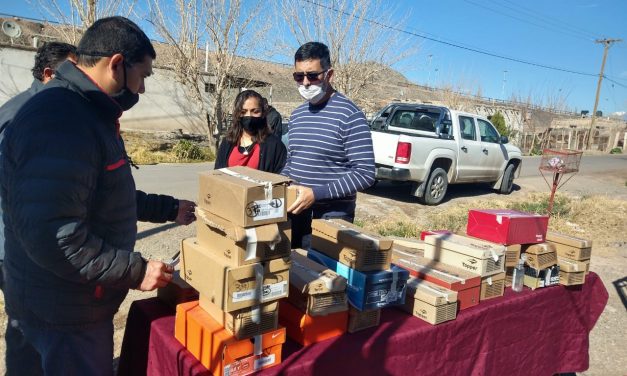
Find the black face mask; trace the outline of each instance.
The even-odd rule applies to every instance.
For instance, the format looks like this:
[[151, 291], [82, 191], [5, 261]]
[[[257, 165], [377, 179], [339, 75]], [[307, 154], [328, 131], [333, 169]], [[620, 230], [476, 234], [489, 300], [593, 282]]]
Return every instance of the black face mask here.
[[258, 117], [244, 116], [240, 118], [240, 123], [244, 131], [255, 134], [266, 126], [266, 119], [263, 117]]
[[139, 100], [139, 93], [133, 93], [127, 86], [127, 78], [126, 63], [123, 63], [124, 75], [124, 87], [118, 92], [111, 95], [112, 98], [116, 101], [123, 111], [126, 111], [133, 107]]

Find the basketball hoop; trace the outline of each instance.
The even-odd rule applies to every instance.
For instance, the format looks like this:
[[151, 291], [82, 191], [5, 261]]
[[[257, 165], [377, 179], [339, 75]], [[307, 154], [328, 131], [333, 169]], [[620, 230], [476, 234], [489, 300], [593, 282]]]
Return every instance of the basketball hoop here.
[[[551, 193], [548, 205], [548, 215], [551, 216], [553, 207], [555, 192], [573, 177], [575, 173], [579, 171], [579, 166], [581, 158], [583, 152], [567, 149], [560, 150], [544, 149], [541, 159], [539, 169], [542, 176], [551, 190]], [[549, 183], [545, 175], [548, 175], [552, 173], [552, 183]], [[567, 174], [571, 175], [566, 180], [562, 182], [562, 178]]]

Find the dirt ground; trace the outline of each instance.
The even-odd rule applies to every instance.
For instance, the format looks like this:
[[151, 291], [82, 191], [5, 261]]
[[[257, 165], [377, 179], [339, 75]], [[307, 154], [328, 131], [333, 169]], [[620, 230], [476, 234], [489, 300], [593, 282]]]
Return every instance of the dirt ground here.
[[[627, 189], [625, 185], [627, 174], [604, 184], [602, 189], [595, 184], [587, 184], [594, 181], [594, 177], [585, 178], [564, 192], [568, 197], [576, 199], [593, 197], [607, 206], [606, 210], [612, 214], [614, 218], [600, 238], [594, 234], [589, 237], [594, 241], [591, 265], [591, 270], [600, 275], [609, 293], [609, 302], [590, 336], [590, 369], [579, 375], [627, 375], [627, 367], [624, 359], [627, 359], [627, 342], [625, 338], [625, 329], [627, 325], [626, 307], [619, 296], [618, 288], [613, 285], [621, 282], [626, 285], [627, 271]], [[509, 200], [518, 200], [533, 191], [546, 192], [547, 188], [544, 182], [538, 183], [537, 179], [523, 179], [516, 180], [516, 191], [509, 196], [495, 195], [488, 187], [452, 186], [446, 202], [435, 208], [420, 205], [407, 195], [409, 187], [382, 183], [359, 196], [357, 218], [370, 222], [394, 219], [401, 220], [411, 220], [415, 223], [435, 212], [451, 210], [457, 207], [492, 203], [498, 205]], [[148, 258], [168, 260], [178, 249], [181, 239], [195, 235], [195, 226], [180, 227], [169, 224], [159, 225], [140, 223], [136, 250], [140, 251]], [[151, 297], [156, 294], [131, 291], [115, 318], [115, 357], [119, 356], [128, 309], [132, 301]], [[0, 314], [1, 336], [3, 336], [6, 319], [3, 310]], [[0, 337], [0, 354], [4, 354], [4, 340]], [[4, 374], [4, 362], [0, 366], [0, 374]], [[575, 229], [587, 235], [585, 228]], [[623, 287], [622, 292], [623, 296], [627, 295], [627, 289]], [[562, 225], [577, 227], [575, 224], [566, 223]], [[590, 224], [590, 228], [599, 226]], [[0, 305], [5, 305], [2, 298]]]

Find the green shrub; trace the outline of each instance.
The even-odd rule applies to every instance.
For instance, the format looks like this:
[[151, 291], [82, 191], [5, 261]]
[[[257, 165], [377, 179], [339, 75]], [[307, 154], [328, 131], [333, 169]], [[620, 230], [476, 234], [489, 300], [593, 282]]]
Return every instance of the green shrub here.
[[207, 150], [209, 148], [204, 148], [188, 140], [179, 140], [174, 146], [172, 150], [175, 156], [178, 161], [204, 161], [209, 159], [211, 153]]
[[[536, 197], [531, 201], [514, 202], [509, 205], [509, 209], [538, 214], [548, 214], [549, 197], [551, 196], [547, 195], [542, 197]], [[557, 195], [554, 198], [552, 214], [554, 216], [565, 217], [570, 214], [571, 204], [570, 200], [567, 196]]]
[[618, 147], [611, 149], [610, 154], [622, 154], [622, 148]]

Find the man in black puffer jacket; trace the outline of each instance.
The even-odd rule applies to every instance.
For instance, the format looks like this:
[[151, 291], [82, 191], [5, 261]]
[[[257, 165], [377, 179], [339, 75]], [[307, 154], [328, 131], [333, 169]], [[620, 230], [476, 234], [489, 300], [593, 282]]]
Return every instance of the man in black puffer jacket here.
[[[151, 74], [155, 52], [148, 38], [133, 22], [121, 17], [112, 17], [97, 21], [86, 31], [78, 47], [78, 65], [67, 61], [58, 67], [55, 79], [23, 106], [5, 131], [1, 161], [3, 219], [5, 224], [5, 301], [7, 313], [18, 322], [25, 338], [39, 353], [45, 375], [112, 375], [113, 317], [130, 288], [149, 291], [167, 284], [171, 279], [171, 267], [161, 262], [144, 260], [138, 252], [133, 252], [137, 231], [139, 193], [136, 189], [119, 131], [118, 119], [123, 111], [132, 107], [144, 91], [144, 79]], [[145, 216], [159, 215], [155, 211]]]

